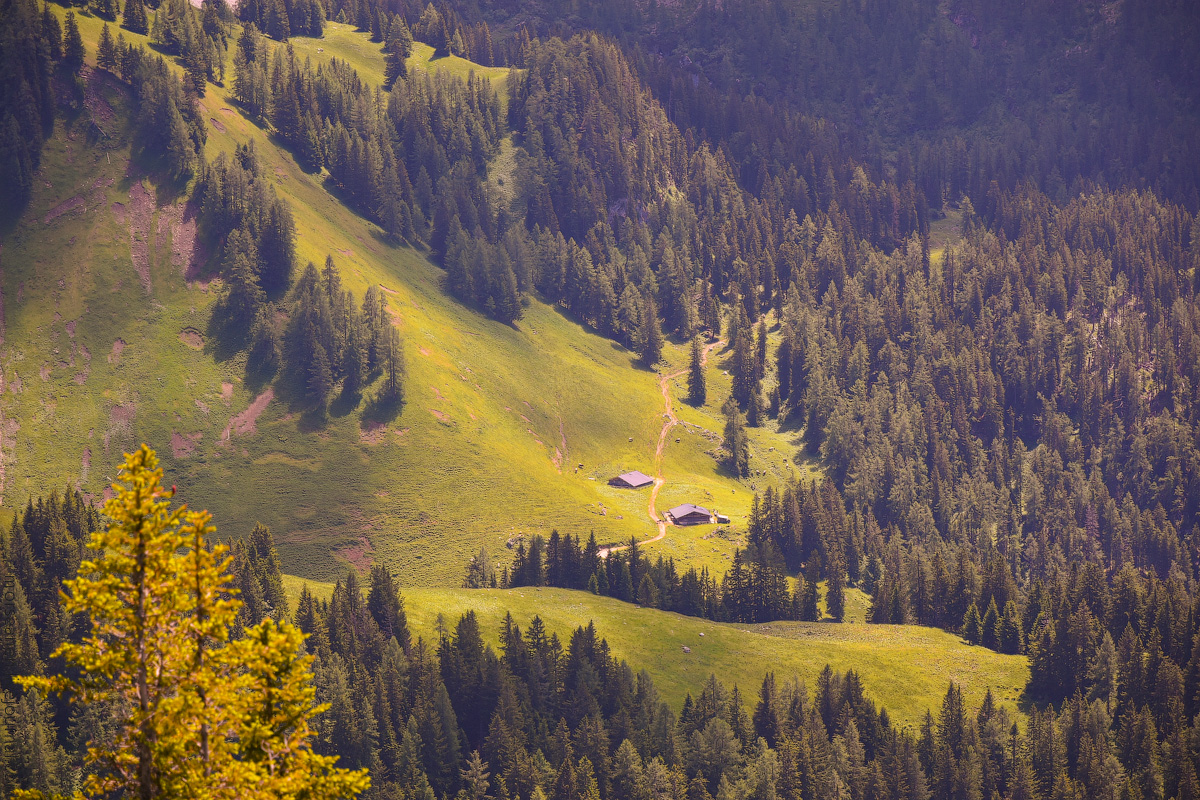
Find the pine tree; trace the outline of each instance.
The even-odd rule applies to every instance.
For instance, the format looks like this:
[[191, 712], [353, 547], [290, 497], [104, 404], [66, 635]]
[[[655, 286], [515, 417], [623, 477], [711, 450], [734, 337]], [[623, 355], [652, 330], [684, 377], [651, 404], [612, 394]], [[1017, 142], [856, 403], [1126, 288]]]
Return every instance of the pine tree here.
[[981, 629], [980, 640], [983, 646], [992, 649], [998, 649], [999, 615], [994, 596], [991, 600], [982, 620]]
[[196, 161], [196, 153], [186, 125], [173, 97], [167, 100], [165, 127], [167, 165], [172, 175], [179, 182], [191, 177]]
[[976, 604], [972, 602], [967, 611], [963, 619], [962, 628], [963, 635], [967, 642], [974, 645], [981, 643], [982, 633], [981, 622]]
[[1015, 654], [1022, 652], [1022, 631], [1019, 614], [1015, 602], [1010, 600], [1006, 603], [1004, 612], [998, 627], [997, 637], [1000, 653]]
[[[732, 366], [732, 394], [739, 408], [746, 409], [757, 389], [756, 371], [749, 331], [747, 325], [739, 329], [734, 340], [734, 354]], [[739, 311], [739, 318], [745, 316]]]
[[656, 304], [652, 296], [647, 296], [642, 305], [642, 317], [639, 338], [641, 345], [640, 352], [644, 363], [649, 367], [660, 361], [663, 344], [663, 337]]
[[386, 403], [395, 404], [403, 401], [405, 375], [406, 371], [402, 340], [397, 329], [389, 326], [386, 333], [383, 357], [384, 381], [380, 391], [380, 399]]
[[743, 477], [749, 475], [749, 443], [745, 428], [745, 420], [732, 395], [726, 401], [723, 407], [723, 412], [725, 417], [724, 438], [724, 446], [727, 453], [727, 466], [736, 476]]
[[102, 28], [100, 39], [98, 44], [97, 57], [97, 62], [100, 67], [111, 72], [114, 71], [118, 64], [116, 48], [107, 23], [105, 23]]
[[845, 612], [845, 573], [840, 559], [832, 557], [832, 562], [827, 572], [826, 606], [829, 614], [835, 621], [839, 622], [843, 621]]
[[142, 0], [126, 0], [122, 20], [123, 27], [133, 32], [145, 35], [148, 33], [148, 18]]
[[73, 10], [66, 13], [63, 43], [63, 64], [68, 73], [77, 74], [83, 66], [86, 53]]
[[389, 28], [385, 48], [385, 72], [386, 86], [390, 88], [399, 79], [407, 76], [407, 59], [411, 56], [413, 44], [413, 38], [401, 14], [393, 18]]
[[240, 602], [228, 594], [231, 581], [226, 546], [208, 544], [213, 531], [209, 514], [171, 506], [175, 490], [162, 487], [162, 472], [154, 452], [146, 445], [129, 455], [120, 472], [116, 495], [103, 508], [112, 525], [91, 535], [87, 551], [99, 555], [80, 564], [79, 577], [65, 581], [64, 612], [87, 615], [92, 625], [81, 641], [61, 644], [52, 655], [70, 668], [66, 674], [21, 677], [17, 681], [28, 689], [70, 696], [80, 706], [106, 706], [114, 716], [114, 734], [106, 741], [93, 741], [85, 759], [84, 793], [95, 795], [238, 797], [304, 793], [331, 798], [353, 796], [369, 787], [368, 775], [334, 768], [334, 758], [315, 755], [308, 740], [314, 709], [308, 657], [302, 655], [302, 634], [289, 624], [266, 620], [229, 642], [229, 627], [239, 612]]
[[698, 337], [693, 337], [691, 342], [690, 353], [688, 385], [689, 389], [689, 403], [697, 407], [702, 406], [706, 403], [707, 395], [701, 347]]
[[814, 555], [807, 564], [803, 584], [803, 594], [801, 599], [800, 620], [817, 622], [820, 618], [818, 599], [819, 564], [818, 560]]

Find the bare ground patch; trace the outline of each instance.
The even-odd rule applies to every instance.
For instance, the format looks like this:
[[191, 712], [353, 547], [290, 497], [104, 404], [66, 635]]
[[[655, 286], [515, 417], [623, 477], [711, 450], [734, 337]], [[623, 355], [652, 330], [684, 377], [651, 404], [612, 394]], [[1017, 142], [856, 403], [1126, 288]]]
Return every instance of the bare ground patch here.
[[221, 397], [227, 405], [231, 402], [233, 394], [233, 384], [229, 382], [221, 382]]
[[110, 128], [116, 117], [114, 110], [98, 89], [110, 78], [106, 72], [85, 66], [82, 71], [86, 82], [84, 105], [88, 112], [94, 125], [106, 134], [110, 136]]
[[78, 208], [84, 207], [85, 203], [84, 198], [80, 195], [76, 195], [60, 203], [48, 212], [43, 219], [43, 224], [48, 225], [60, 216]]
[[360, 430], [360, 441], [365, 444], [372, 445], [376, 445], [382, 443], [387, 436], [388, 430], [386, 425], [378, 422], [364, 421]]
[[221, 435], [221, 441], [229, 441], [234, 434], [241, 435], [251, 434], [255, 432], [257, 419], [263, 412], [274, 397], [274, 389], [268, 388], [254, 400], [246, 410], [233, 417]]
[[129, 219], [131, 251], [131, 260], [145, 291], [149, 293], [151, 289], [149, 241], [154, 210], [154, 200], [150, 192], [145, 189], [140, 181], [135, 181], [130, 190]]
[[107, 358], [109, 363], [115, 365], [119, 363], [122, 353], [126, 346], [126, 342], [123, 339], [119, 338], [114, 341], [111, 351]]
[[114, 405], [110, 410], [109, 417], [109, 424], [103, 438], [105, 452], [109, 450], [110, 442], [113, 436], [119, 434], [125, 437], [131, 437], [133, 432], [133, 424], [136, 414], [136, 404], [130, 403]]
[[181, 330], [179, 337], [180, 341], [186, 346], [194, 350], [202, 350], [204, 346], [204, 337], [198, 330], [192, 327], [188, 327]]
[[221, 121], [215, 117], [210, 117], [209, 121], [216, 130], [222, 133], [226, 133], [227, 129]]
[[348, 562], [359, 572], [365, 572], [370, 569], [372, 562], [371, 555], [374, 551], [368, 539], [364, 535], [357, 542], [337, 549], [336, 554]]
[[430, 409], [431, 414], [440, 422], [447, 425], [452, 424], [452, 419], [449, 414], [436, 409]]
[[177, 459], [188, 458], [195, 450], [203, 435], [201, 431], [184, 436], [177, 432], [173, 432], [171, 439], [172, 455]]

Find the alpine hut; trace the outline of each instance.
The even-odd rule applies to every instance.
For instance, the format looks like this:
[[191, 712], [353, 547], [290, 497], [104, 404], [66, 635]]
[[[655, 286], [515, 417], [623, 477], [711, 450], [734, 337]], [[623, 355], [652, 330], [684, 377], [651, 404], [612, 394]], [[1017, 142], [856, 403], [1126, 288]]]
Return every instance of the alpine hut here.
[[639, 471], [631, 471], [613, 478], [609, 482], [610, 485], [619, 488], [630, 488], [635, 489], [647, 486], [653, 484], [653, 478]]
[[687, 503], [668, 510], [667, 515], [674, 525], [681, 526], [708, 524], [712, 523], [712, 513], [707, 509], [693, 504]]

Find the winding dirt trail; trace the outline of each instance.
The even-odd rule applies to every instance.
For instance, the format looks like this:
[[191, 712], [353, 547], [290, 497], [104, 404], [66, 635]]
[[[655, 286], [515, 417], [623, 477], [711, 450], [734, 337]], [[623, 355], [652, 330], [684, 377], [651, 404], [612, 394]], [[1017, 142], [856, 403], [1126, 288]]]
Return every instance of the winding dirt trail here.
[[[647, 506], [647, 515], [657, 524], [658, 532], [654, 537], [645, 540], [640, 544], [649, 544], [665, 538], [668, 522], [656, 511], [656, 503], [661, 488], [665, 482], [662, 471], [662, 458], [670, 430], [680, 422], [675, 413], [669, 387], [671, 381], [687, 373], [688, 369], [681, 369], [669, 374], [660, 375], [659, 382], [664, 402], [666, 420], [661, 429], [655, 452], [655, 475]], [[704, 346], [701, 355], [702, 366], [707, 364], [709, 353], [724, 344], [724, 340], [718, 340]], [[627, 549], [629, 545], [616, 545], [608, 547], [599, 548], [599, 555], [606, 558], [609, 553]]]

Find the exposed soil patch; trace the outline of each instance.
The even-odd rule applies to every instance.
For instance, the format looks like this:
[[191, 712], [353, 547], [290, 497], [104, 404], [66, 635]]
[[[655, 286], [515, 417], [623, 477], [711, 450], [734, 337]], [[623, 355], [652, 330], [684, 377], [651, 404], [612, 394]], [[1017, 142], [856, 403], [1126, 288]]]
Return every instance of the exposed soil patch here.
[[374, 551], [368, 539], [364, 535], [356, 543], [337, 549], [336, 554], [347, 561], [360, 573], [369, 570], [372, 564], [371, 555]]
[[73, 379], [76, 384], [81, 385], [85, 384], [88, 377], [89, 372], [83, 371], [85, 372], [76, 373]]
[[431, 390], [433, 391], [435, 395], [437, 400], [445, 402], [445, 398], [440, 392], [436, 386], [430, 386]]
[[202, 334], [194, 328], [189, 327], [182, 330], [179, 335], [180, 341], [186, 346], [194, 350], [202, 350], [204, 346], [204, 339]]
[[94, 125], [107, 135], [111, 135], [110, 130], [116, 116], [111, 106], [99, 91], [101, 86], [111, 79], [107, 72], [85, 66], [82, 71], [86, 84], [84, 105], [89, 114]]
[[256, 432], [256, 421], [274, 397], [274, 389], [268, 388], [253, 401], [247, 409], [231, 419], [229, 424], [221, 434], [221, 441], [229, 441], [233, 435], [246, 435]]
[[91, 461], [91, 452], [90, 447], [85, 447], [82, 455], [80, 476], [77, 487], [87, 482], [90, 469]]
[[93, 183], [91, 187], [92, 191], [89, 200], [89, 205], [91, 209], [99, 209], [105, 204], [106, 198], [104, 190], [115, 182], [113, 178], [106, 178], [100, 175]]
[[8, 384], [8, 388], [11, 393], [15, 395], [21, 392], [23, 388], [23, 382], [18, 373], [14, 371], [13, 379]]
[[5, 417], [2, 410], [0, 410], [0, 504], [3, 504], [7, 472], [6, 465], [15, 461], [16, 434], [20, 427], [17, 420]]
[[118, 364], [126, 344], [124, 340], [118, 337], [114, 342], [109, 355], [107, 359], [109, 363], [114, 365]]
[[346, 257], [350, 257], [350, 258], [354, 257], [354, 251], [350, 249], [341, 249], [337, 251], [342, 255]]
[[451, 424], [452, 420], [450, 416], [444, 412], [434, 409], [430, 409], [430, 412], [441, 422], [448, 425]]
[[221, 397], [228, 405], [232, 399], [233, 393], [233, 384], [229, 382], [221, 382]]
[[40, 368], [39, 372], [40, 376], [43, 381], [47, 381], [49, 379], [51, 372], [51, 368], [48, 363], [44, 363]]
[[145, 291], [149, 293], [151, 289], [149, 241], [154, 210], [154, 201], [152, 195], [143, 186], [140, 181], [135, 181], [130, 190], [129, 220], [131, 251], [131, 260]]
[[430, 352], [426, 349], [422, 347], [419, 347], [419, 352], [422, 356], [426, 356], [426, 357], [430, 355]]
[[169, 233], [171, 244], [171, 263], [187, 280], [197, 277], [199, 265], [197, 255], [198, 244], [196, 240], [196, 213], [190, 205], [181, 203], [170, 206], [165, 206], [159, 209], [157, 228], [158, 242], [162, 242]]
[[123, 226], [127, 224], [128, 220], [126, 205], [118, 201], [115, 201], [110, 204], [110, 210], [115, 220], [119, 225]]
[[221, 121], [214, 117], [210, 117], [209, 121], [215, 129], [222, 133], [226, 133], [227, 129]]
[[70, 320], [65, 325], [65, 329], [67, 333], [70, 338], [74, 338], [76, 331], [76, 320]]
[[118, 434], [126, 438], [131, 437], [133, 432], [133, 422], [136, 415], [136, 406], [132, 403], [114, 405], [110, 410], [108, 427], [103, 438], [105, 451], [108, 452], [111, 439]]
[[531, 424], [531, 420], [527, 416], [523, 414], [519, 414], [520, 418], [525, 422], [529, 424]]
[[75, 195], [59, 204], [49, 211], [43, 219], [43, 224], [48, 225], [60, 216], [69, 212], [74, 209], [83, 207], [85, 204], [84, 198], [79, 195]]
[[360, 431], [360, 441], [365, 444], [376, 445], [382, 443], [386, 438], [388, 431], [387, 427], [382, 423], [364, 421], [363, 425]]
[[[226, 107], [222, 107], [220, 110], [222, 114], [233, 117], [235, 113], [231, 108]], [[232, 8], [236, 9], [236, 3], [229, 3]]]
[[171, 439], [171, 447], [174, 458], [179, 459], [187, 458], [194, 452], [203, 435], [201, 431], [184, 436], [177, 432], [173, 432]]

